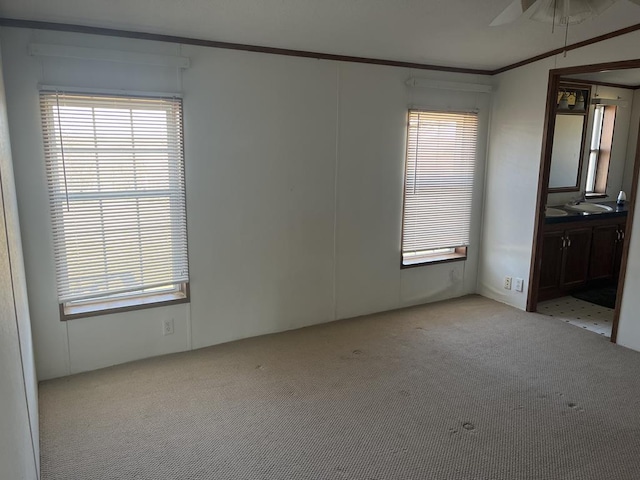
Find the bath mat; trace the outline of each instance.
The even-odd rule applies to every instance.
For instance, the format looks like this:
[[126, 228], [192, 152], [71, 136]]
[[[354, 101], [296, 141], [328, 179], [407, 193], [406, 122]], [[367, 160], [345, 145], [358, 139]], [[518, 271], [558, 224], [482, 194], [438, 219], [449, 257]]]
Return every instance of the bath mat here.
[[607, 287], [602, 287], [590, 289], [572, 294], [572, 297], [605, 307], [613, 309], [615, 308], [617, 290], [616, 286], [609, 286]]

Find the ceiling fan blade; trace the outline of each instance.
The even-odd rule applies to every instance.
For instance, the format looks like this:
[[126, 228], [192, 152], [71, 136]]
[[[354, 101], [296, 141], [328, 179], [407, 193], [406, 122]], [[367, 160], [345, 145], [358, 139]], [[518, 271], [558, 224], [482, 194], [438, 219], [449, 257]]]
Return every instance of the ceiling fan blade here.
[[[490, 24], [490, 26], [497, 26], [506, 24], [516, 20], [524, 13], [542, 0], [515, 0], [505, 8]], [[640, 2], [640, 0], [636, 1]]]
[[577, 24], [599, 15], [614, 4], [618, 0], [544, 0], [528, 10], [524, 15], [532, 20], [547, 23], [555, 23], [558, 25]]

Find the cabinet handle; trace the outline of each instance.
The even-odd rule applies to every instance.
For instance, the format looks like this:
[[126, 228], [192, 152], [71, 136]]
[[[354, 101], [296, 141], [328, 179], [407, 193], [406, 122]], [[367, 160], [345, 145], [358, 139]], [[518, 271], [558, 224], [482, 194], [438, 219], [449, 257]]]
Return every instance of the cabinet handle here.
[[621, 230], [617, 230], [617, 238], [616, 242], [620, 242], [622, 236], [622, 232]]
[[562, 244], [561, 249], [565, 249], [566, 247], [566, 239], [563, 235], [563, 237], [561, 237], [562, 241]]
[[571, 247], [571, 242], [570, 237], [567, 237], [567, 247]]
[[620, 231], [621, 235], [621, 240], [623, 241], [625, 238], [625, 233], [624, 231]]

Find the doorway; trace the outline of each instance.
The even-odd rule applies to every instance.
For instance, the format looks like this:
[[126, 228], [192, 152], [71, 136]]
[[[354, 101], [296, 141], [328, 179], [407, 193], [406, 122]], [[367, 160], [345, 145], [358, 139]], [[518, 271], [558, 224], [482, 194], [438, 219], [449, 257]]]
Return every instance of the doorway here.
[[640, 115], [640, 60], [633, 60], [550, 70], [545, 121], [527, 305], [527, 310], [551, 315], [576, 326], [610, 338], [615, 344], [638, 184]]

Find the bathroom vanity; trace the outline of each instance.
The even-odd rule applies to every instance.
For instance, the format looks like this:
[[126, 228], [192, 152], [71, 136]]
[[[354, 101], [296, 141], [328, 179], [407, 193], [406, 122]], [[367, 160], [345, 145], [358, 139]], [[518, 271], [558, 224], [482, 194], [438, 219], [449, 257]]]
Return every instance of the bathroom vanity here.
[[563, 296], [592, 284], [616, 283], [619, 273], [625, 236], [625, 227], [627, 219], [627, 205], [619, 206], [614, 202], [600, 202], [601, 209], [586, 202], [582, 208], [590, 211], [582, 211], [580, 205], [572, 206], [568, 205], [548, 208], [544, 226], [542, 253], [540, 260], [540, 278], [537, 297], [541, 301]]

